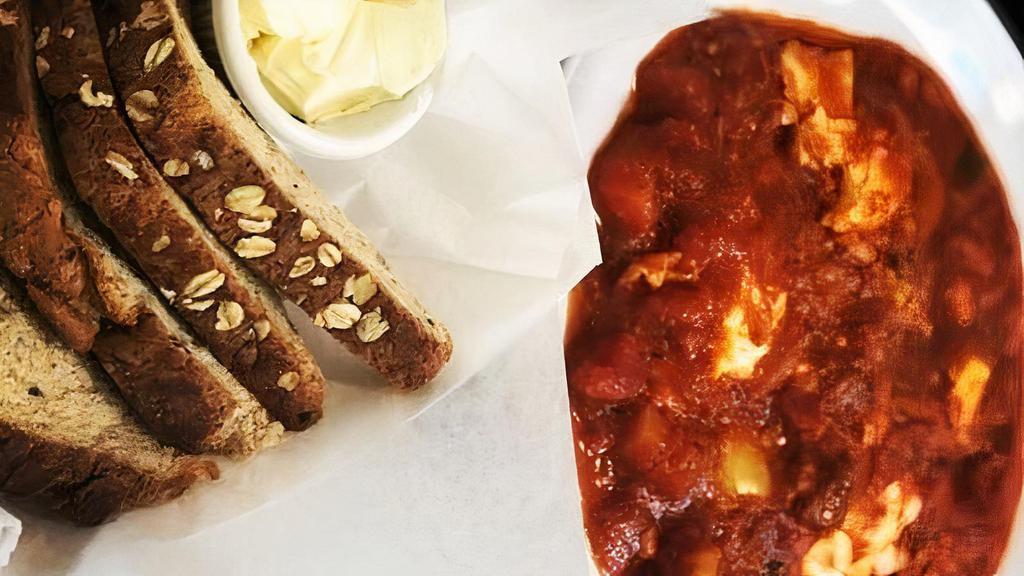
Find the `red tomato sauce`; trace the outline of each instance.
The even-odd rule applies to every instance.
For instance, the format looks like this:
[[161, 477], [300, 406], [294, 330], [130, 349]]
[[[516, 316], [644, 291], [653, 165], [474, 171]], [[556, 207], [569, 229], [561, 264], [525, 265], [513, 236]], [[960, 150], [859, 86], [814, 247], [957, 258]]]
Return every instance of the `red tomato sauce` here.
[[608, 575], [982, 575], [996, 571], [1021, 493], [1021, 263], [1018, 237], [999, 178], [969, 122], [940, 78], [919, 60], [892, 43], [846, 35], [805, 22], [729, 12], [670, 33], [638, 67], [633, 95], [591, 167], [589, 180], [599, 219], [604, 262], [572, 292], [565, 348], [586, 529], [596, 563]]

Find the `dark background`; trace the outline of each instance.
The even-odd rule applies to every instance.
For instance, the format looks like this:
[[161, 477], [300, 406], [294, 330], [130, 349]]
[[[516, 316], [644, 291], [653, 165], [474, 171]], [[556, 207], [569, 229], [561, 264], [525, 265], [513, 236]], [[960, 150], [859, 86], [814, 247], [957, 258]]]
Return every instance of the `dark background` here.
[[1021, 33], [1024, 29], [1024, 0], [989, 0], [995, 11], [1009, 31], [1015, 42], [1019, 50], [1024, 54], [1024, 38]]

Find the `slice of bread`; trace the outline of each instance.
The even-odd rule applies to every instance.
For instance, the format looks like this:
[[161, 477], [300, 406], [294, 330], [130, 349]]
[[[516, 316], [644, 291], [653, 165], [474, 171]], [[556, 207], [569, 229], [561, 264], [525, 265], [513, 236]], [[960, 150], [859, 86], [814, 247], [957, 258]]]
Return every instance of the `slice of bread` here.
[[[141, 149], [116, 104], [106, 97], [114, 94], [91, 7], [86, 0], [34, 0], [31, 7], [34, 29], [49, 29], [48, 41], [37, 43], [37, 58], [43, 89], [51, 103], [54, 124], [63, 157], [78, 194], [89, 206], [224, 366], [288, 429], [301, 430], [313, 424], [322, 414], [324, 379], [313, 357], [287, 319], [282, 304], [272, 288], [255, 279], [210, 233], [161, 175]], [[191, 296], [188, 288], [196, 285], [195, 278], [212, 278], [221, 284], [202, 296]], [[173, 163], [162, 166], [163, 175], [170, 179], [185, 176], [194, 167]], [[110, 164], [111, 157], [124, 165], [120, 170]]]
[[[0, 7], [8, 15], [0, 24], [0, 147], [8, 152], [0, 158], [0, 261], [27, 284], [29, 295], [43, 315], [79, 353], [93, 352], [116, 383], [128, 403], [159, 440], [187, 451], [247, 454], [279, 440], [282, 430], [259, 404], [205, 349], [201, 348], [144, 283], [84, 224], [80, 215], [62, 196], [58, 161], [47, 158], [46, 133], [39, 114], [33, 52], [27, 0], [5, 0]], [[65, 321], [70, 314], [76, 321]]]
[[[101, 372], [58, 341], [39, 324], [29, 304], [5, 272], [0, 272], [0, 491], [13, 496], [38, 498], [80, 524], [97, 524], [131, 508], [155, 504], [177, 497], [193, 484], [218, 477], [217, 465], [210, 461], [182, 455], [161, 446], [141, 430]], [[0, 1], [0, 19], [8, 10]]]
[[[106, 0], [92, 3], [104, 41], [111, 75], [142, 145], [158, 164], [188, 162], [190, 173], [167, 181], [188, 200], [221, 241], [234, 249], [259, 276], [278, 288], [346, 346], [399, 387], [415, 388], [432, 379], [449, 360], [453, 346], [446, 328], [429, 316], [415, 297], [398, 283], [375, 248], [246, 115], [206, 64], [174, 0]], [[253, 220], [272, 223], [265, 231], [250, 225]]]

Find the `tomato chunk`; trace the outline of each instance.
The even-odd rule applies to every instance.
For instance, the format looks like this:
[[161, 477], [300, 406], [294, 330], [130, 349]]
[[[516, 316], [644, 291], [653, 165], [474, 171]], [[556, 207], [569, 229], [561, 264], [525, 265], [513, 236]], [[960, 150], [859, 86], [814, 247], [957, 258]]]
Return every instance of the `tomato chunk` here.
[[592, 399], [610, 401], [620, 401], [634, 397], [643, 387], [646, 382], [648, 357], [638, 339], [631, 335], [619, 335], [600, 342], [594, 347], [589, 357], [572, 373], [571, 384]]

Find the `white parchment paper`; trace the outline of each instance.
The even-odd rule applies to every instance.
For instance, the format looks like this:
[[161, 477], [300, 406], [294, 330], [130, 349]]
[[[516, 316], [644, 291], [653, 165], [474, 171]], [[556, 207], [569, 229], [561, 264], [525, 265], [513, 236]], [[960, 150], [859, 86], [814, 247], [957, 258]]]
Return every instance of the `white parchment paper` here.
[[[24, 538], [5, 574], [176, 574], [391, 573], [448, 574], [462, 566], [468, 573], [513, 571], [537, 575], [549, 567], [567, 575], [586, 563], [575, 478], [557, 302], [599, 259], [583, 161], [577, 149], [561, 67], [549, 48], [528, 32], [529, 19], [499, 23], [517, 2], [449, 2], [451, 43], [431, 109], [404, 140], [371, 158], [353, 162], [332, 162], [296, 155], [296, 160], [375, 242], [398, 275], [450, 329], [456, 345], [452, 363], [432, 385], [414, 394], [393, 391], [299, 313], [291, 315], [319, 359], [330, 382], [323, 421], [306, 433], [290, 435], [283, 445], [244, 462], [222, 462], [223, 479], [164, 506], [130, 513], [113, 523], [84, 531], [13, 507], [26, 521]], [[474, 384], [454, 401], [419, 415], [472, 378]], [[546, 538], [536, 539], [534, 528], [545, 527]]]
[[9, 563], [11, 553], [14, 551], [18, 543], [22, 530], [22, 524], [20, 520], [5, 510], [0, 509], [0, 571]]
[[[258, 574], [581, 575], [589, 571], [581, 525], [565, 388], [558, 300], [599, 258], [584, 174], [591, 154], [611, 125], [627, 93], [636, 63], [666, 31], [706, 16], [708, 2], [686, 0], [449, 0], [451, 45], [438, 92], [427, 116], [407, 138], [376, 156], [356, 162], [334, 163], [299, 156], [298, 161], [376, 242], [398, 274], [451, 329], [457, 346], [452, 364], [435, 385], [414, 395], [393, 393], [296, 314], [331, 382], [324, 422], [249, 462], [225, 465], [225, 479], [161, 508], [134, 512], [99, 529], [83, 530], [25, 515], [25, 534], [6, 574]], [[755, 0], [741, 4], [810, 17], [854, 31], [889, 36], [924, 56], [945, 74], [981, 130], [1015, 198], [1024, 194], [1024, 167], [1018, 149], [1024, 138], [1024, 70], [1008, 38], [982, 0]]]

